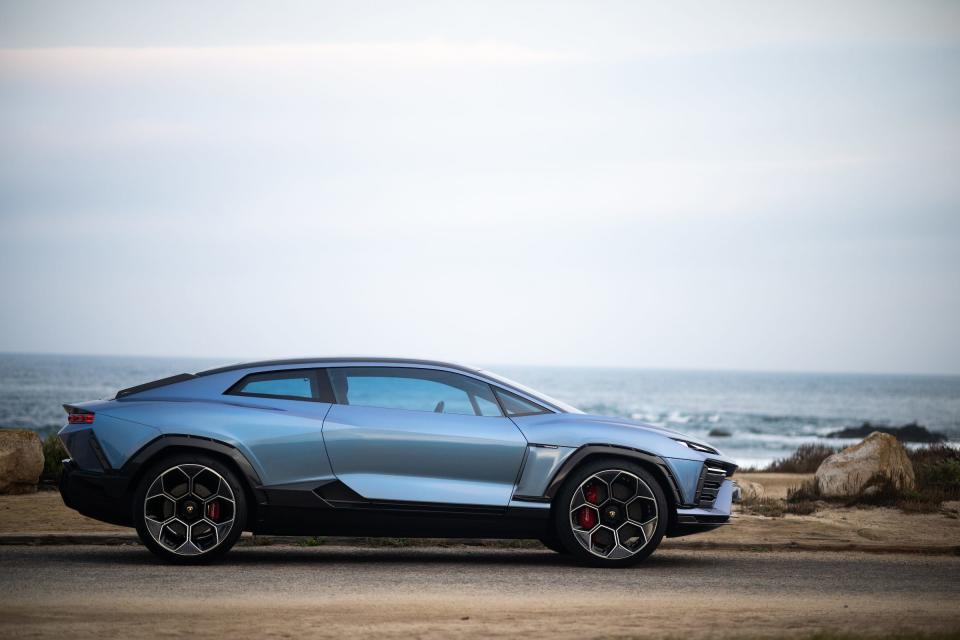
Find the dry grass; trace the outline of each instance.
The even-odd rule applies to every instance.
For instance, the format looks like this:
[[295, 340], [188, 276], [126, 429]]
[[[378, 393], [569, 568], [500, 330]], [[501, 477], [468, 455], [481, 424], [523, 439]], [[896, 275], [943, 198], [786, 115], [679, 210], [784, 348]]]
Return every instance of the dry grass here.
[[764, 469], [746, 468], [740, 472], [751, 473], [814, 473], [823, 461], [824, 459], [840, 450], [824, 445], [814, 443], [800, 446], [793, 454], [785, 458], [776, 460]]
[[740, 504], [741, 511], [746, 514], [766, 516], [767, 517], [782, 517], [786, 510], [786, 502], [778, 498], [749, 496], [744, 498]]
[[767, 497], [756, 497], [750, 496], [744, 498], [740, 505], [741, 511], [746, 514], [763, 516], [775, 518], [788, 514], [797, 515], [809, 515], [815, 513], [823, 503], [819, 503], [815, 500], [805, 500], [789, 501], [781, 498]]
[[795, 488], [788, 489], [787, 494], [787, 502], [793, 503], [810, 502], [818, 501], [823, 499], [821, 496], [815, 480], [810, 480]]
[[786, 512], [795, 515], [810, 515], [816, 512], [820, 507], [819, 503], [811, 500], [803, 500], [805, 501], [791, 502], [786, 503]]
[[867, 482], [859, 493], [849, 497], [827, 499], [821, 496], [815, 482], [811, 481], [788, 491], [787, 503], [795, 505], [814, 503], [824, 501], [845, 506], [886, 506], [895, 507], [906, 513], [928, 513], [937, 511], [943, 501], [960, 499], [960, 451], [938, 444], [907, 452], [915, 469], [916, 485], [914, 489], [901, 489], [884, 476], [878, 475]]

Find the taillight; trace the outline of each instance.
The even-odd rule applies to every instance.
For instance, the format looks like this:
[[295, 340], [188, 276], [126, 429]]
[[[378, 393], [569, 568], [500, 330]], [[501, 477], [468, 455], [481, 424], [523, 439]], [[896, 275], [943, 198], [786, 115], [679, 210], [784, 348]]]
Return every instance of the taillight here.
[[95, 413], [72, 413], [68, 415], [68, 424], [92, 424], [94, 421]]

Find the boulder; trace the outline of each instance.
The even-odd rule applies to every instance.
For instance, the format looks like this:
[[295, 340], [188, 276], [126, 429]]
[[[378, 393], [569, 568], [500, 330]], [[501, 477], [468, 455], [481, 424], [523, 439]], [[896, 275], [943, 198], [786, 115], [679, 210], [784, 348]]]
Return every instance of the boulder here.
[[765, 492], [764, 486], [760, 483], [738, 479], [736, 482], [741, 488], [743, 500], [754, 500], [762, 498]]
[[915, 479], [912, 464], [902, 444], [892, 435], [875, 431], [859, 443], [826, 458], [817, 469], [815, 476], [817, 486], [821, 495], [825, 497], [858, 496], [873, 478], [880, 476], [887, 478], [899, 489], [909, 489], [914, 487]]
[[22, 429], [0, 429], [0, 494], [9, 494], [28, 493], [36, 491], [38, 482], [44, 466], [44, 460], [41, 440], [35, 432]]

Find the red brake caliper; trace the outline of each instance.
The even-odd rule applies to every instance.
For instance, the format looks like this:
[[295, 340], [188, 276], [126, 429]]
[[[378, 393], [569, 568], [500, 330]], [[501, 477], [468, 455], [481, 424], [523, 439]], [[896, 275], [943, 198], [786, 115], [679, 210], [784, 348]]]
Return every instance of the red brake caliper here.
[[220, 512], [220, 506], [218, 501], [214, 501], [207, 504], [207, 517], [215, 521], [219, 520]]
[[586, 501], [590, 503], [596, 505], [599, 501], [599, 488], [595, 484], [591, 484], [584, 488], [584, 494]]
[[577, 514], [577, 518], [579, 526], [584, 529], [592, 529], [596, 524], [596, 516], [593, 509], [589, 507], [582, 507]]
[[[578, 523], [581, 528], [587, 529], [591, 529], [596, 525], [597, 519], [595, 512], [592, 508], [586, 507], [582, 507], [577, 514]], [[596, 505], [600, 500], [599, 489], [595, 483], [584, 487], [584, 496], [587, 502]]]

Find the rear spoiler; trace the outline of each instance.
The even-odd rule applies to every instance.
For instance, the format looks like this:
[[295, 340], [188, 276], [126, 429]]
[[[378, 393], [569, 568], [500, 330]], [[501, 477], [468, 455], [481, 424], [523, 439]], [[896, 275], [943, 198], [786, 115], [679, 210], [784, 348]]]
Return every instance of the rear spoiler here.
[[150, 390], [174, 384], [192, 379], [196, 377], [194, 374], [183, 373], [124, 389], [117, 392], [115, 399], [119, 399], [128, 396]]

